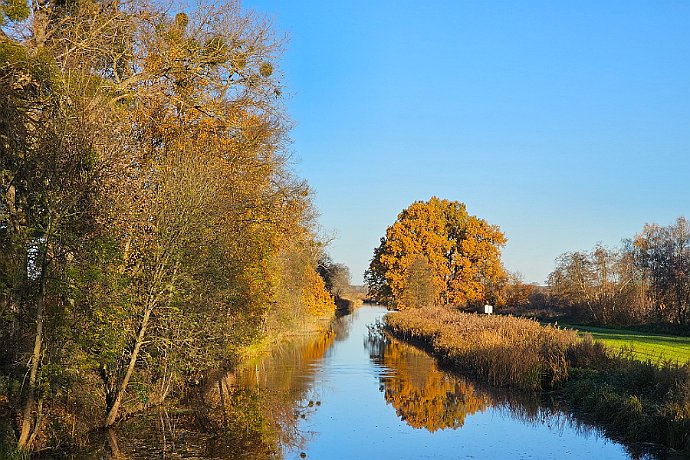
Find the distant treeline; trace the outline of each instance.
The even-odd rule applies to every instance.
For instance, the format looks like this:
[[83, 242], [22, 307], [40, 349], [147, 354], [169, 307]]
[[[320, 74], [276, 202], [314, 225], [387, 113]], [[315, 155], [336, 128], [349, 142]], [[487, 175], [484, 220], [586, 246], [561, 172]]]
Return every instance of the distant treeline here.
[[523, 283], [515, 277], [511, 278], [506, 288], [507, 306], [537, 309], [548, 308], [555, 309], [577, 320], [603, 324], [630, 325], [653, 323], [665, 323], [687, 329], [690, 324], [690, 227], [687, 220], [681, 216], [674, 224], [666, 226], [647, 224], [641, 233], [630, 239], [624, 240], [621, 247], [612, 249], [599, 245], [589, 251], [566, 252], [557, 258], [555, 270], [549, 275], [546, 289]]
[[256, 341], [333, 312], [333, 299], [317, 269], [324, 248], [316, 236], [310, 189], [290, 172], [286, 150], [289, 122], [284, 115], [282, 77], [277, 65], [283, 43], [265, 20], [243, 11], [236, 0], [177, 13], [164, 2], [94, 0], [33, 2], [10, 0], [0, 3], [0, 388], [0, 444], [10, 439], [22, 451], [77, 441], [79, 436], [96, 426], [111, 426], [123, 415], [182, 393], [185, 387], [203, 382], [214, 369], [233, 366]]

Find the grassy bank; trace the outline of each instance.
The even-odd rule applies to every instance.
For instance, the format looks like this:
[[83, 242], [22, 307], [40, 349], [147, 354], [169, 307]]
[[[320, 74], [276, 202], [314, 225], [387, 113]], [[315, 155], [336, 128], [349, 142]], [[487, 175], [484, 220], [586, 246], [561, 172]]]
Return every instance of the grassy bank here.
[[676, 361], [682, 364], [690, 360], [690, 337], [684, 337], [628, 330], [589, 326], [563, 324], [560, 326], [577, 330], [582, 334], [590, 334], [594, 340], [601, 341], [607, 346], [617, 351], [622, 349], [630, 352], [633, 356], [642, 361], [662, 362], [667, 360]]
[[392, 335], [424, 347], [448, 366], [496, 385], [535, 390], [550, 390], [565, 400], [586, 419], [600, 424], [616, 437], [635, 442], [653, 442], [690, 453], [690, 364], [642, 362], [627, 354], [613, 353], [590, 336], [580, 337], [574, 330], [565, 330], [526, 319], [501, 316], [487, 316], [463, 313], [448, 308], [434, 307], [393, 313], [386, 317], [386, 328]]

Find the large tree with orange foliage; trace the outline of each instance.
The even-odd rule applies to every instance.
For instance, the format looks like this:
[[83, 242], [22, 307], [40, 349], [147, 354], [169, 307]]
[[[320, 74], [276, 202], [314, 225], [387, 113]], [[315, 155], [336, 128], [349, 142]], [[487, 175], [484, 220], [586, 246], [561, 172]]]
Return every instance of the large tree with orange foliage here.
[[409, 291], [415, 280], [411, 272], [422, 260], [429, 273], [425, 277], [436, 295], [435, 302], [463, 305], [476, 304], [487, 301], [499, 304], [503, 303], [502, 290], [507, 276], [500, 260], [500, 251], [507, 239], [497, 226], [491, 225], [484, 220], [468, 214], [465, 205], [459, 202], [432, 197], [428, 202], [419, 201], [414, 203], [400, 213], [395, 223], [387, 229], [365, 275], [370, 294], [375, 300], [401, 309], [414, 307]]

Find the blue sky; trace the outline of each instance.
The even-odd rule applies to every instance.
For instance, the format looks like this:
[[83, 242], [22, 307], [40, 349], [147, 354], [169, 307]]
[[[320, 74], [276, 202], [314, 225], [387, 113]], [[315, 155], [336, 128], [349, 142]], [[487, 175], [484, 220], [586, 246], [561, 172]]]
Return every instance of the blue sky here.
[[359, 283], [375, 246], [400, 211], [413, 202], [436, 196], [465, 202], [469, 212], [501, 227], [509, 240], [502, 254], [506, 269], [521, 272], [527, 281], [544, 282], [561, 252], [590, 248], [599, 241], [611, 247], [640, 231], [646, 222], [668, 224], [681, 215], [690, 216], [690, 2], [686, 1], [326, 1], [246, 0], [243, 5], [272, 19], [276, 30], [289, 37], [281, 67], [290, 96], [286, 106], [296, 125], [292, 133], [296, 173], [310, 181], [323, 228], [337, 236], [329, 248], [333, 258], [350, 266], [354, 283]]

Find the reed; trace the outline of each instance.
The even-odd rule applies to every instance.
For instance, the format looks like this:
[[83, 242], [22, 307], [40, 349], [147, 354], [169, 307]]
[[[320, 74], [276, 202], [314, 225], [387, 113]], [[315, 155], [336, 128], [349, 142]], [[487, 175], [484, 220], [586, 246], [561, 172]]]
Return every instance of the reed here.
[[683, 453], [690, 454], [690, 363], [682, 364], [678, 361], [639, 361], [630, 351], [608, 348], [588, 335], [579, 338], [575, 331], [560, 329], [556, 326], [540, 324], [534, 320], [505, 316], [492, 316], [464, 313], [448, 307], [426, 307], [392, 313], [386, 316], [385, 329], [394, 336], [425, 348], [450, 368], [500, 386], [509, 386], [527, 390], [553, 389], [587, 420], [600, 424], [614, 437], [633, 442], [648, 441], [664, 444]]
[[497, 386], [508, 386], [532, 390], [551, 388], [568, 378], [567, 353], [579, 341], [576, 332], [563, 330], [553, 326], [542, 326], [535, 321], [522, 318], [502, 316], [486, 316], [461, 312], [443, 307], [428, 307], [392, 313], [386, 317], [386, 328], [395, 336], [426, 347], [446, 364], [466, 373], [470, 373]]

